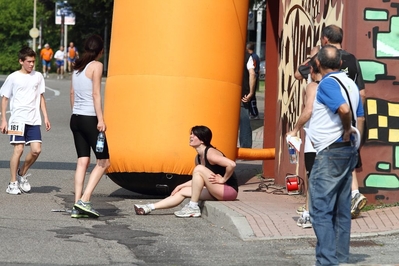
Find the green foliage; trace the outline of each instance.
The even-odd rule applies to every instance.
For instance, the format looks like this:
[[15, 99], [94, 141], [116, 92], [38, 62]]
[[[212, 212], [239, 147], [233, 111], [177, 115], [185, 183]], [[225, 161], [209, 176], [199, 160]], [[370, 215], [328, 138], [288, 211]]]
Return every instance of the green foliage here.
[[[33, 0], [0, 0], [0, 8], [1, 12], [0, 21], [0, 74], [8, 74], [20, 68], [17, 56], [20, 49], [24, 46], [31, 45], [32, 38], [29, 35], [29, 31], [33, 26]], [[71, 6], [76, 16], [76, 24], [72, 26], [68, 26], [68, 42], [73, 41], [80, 51], [82, 51], [85, 38], [92, 34], [98, 34], [101, 36], [107, 36], [106, 44], [109, 43], [114, 0], [68, 0], [69, 5]], [[55, 52], [60, 44], [61, 40], [61, 25], [55, 25], [55, 6], [56, 0], [36, 0], [36, 28], [42, 27], [42, 43], [37, 39], [37, 48], [43, 45], [48, 42]], [[36, 62], [36, 69], [40, 69], [40, 58], [38, 54]], [[39, 54], [39, 50], [35, 51]]]
[[2, 44], [0, 50], [0, 73], [8, 74], [20, 68], [18, 61], [18, 52], [23, 46], [27, 46], [31, 38], [29, 35], [29, 31], [33, 26], [33, 1], [19, 0], [0, 0], [0, 7], [1, 12], [0, 21], [0, 43]]

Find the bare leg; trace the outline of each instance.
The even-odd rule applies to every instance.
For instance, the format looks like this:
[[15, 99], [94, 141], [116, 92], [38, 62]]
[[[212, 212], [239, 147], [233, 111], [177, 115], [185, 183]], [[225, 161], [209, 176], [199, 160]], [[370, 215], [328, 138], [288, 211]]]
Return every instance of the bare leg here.
[[39, 156], [41, 152], [41, 143], [39, 142], [34, 142], [30, 144], [30, 151], [27, 155], [24, 162], [22, 167], [21, 168], [19, 173], [21, 176], [25, 175], [31, 166], [32, 166]]
[[96, 165], [90, 174], [89, 180], [87, 184], [86, 188], [81, 198], [82, 201], [86, 202], [90, 201], [91, 196], [95, 188], [104, 174], [106, 170], [109, 166], [110, 164], [109, 159], [98, 159]]
[[352, 191], [354, 190], [358, 190], [359, 188], [357, 178], [356, 170], [355, 169], [352, 173]]
[[14, 150], [10, 160], [10, 171], [11, 177], [10, 182], [13, 182], [17, 181], [16, 177], [16, 173], [18, 169], [20, 163], [20, 159], [23, 153], [24, 149], [24, 144], [13, 144], [14, 146]]
[[83, 189], [86, 172], [90, 162], [90, 158], [88, 157], [80, 157], [77, 162], [77, 166], [75, 174], [75, 180], [74, 184], [75, 192], [75, 202], [76, 202], [81, 198], [83, 193]]
[[187, 198], [191, 197], [191, 187], [185, 187], [172, 196], [170, 196], [154, 204], [155, 209], [163, 209], [172, 208], [177, 206], [184, 201], [185, 198]]
[[[223, 200], [224, 192], [224, 184], [214, 184], [210, 183], [209, 178], [213, 172], [204, 166], [202, 165], [197, 165], [193, 171], [192, 186], [192, 192], [191, 201], [196, 202], [200, 200], [204, 200], [216, 198], [218, 200]], [[203, 193], [203, 188], [205, 185], [207, 193]]]

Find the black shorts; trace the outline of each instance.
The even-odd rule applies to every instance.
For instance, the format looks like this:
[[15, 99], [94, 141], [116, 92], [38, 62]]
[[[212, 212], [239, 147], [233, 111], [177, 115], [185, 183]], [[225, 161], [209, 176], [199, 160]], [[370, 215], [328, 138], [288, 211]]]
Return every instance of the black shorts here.
[[315, 160], [316, 154], [316, 152], [306, 152], [305, 154], [304, 152], [305, 158], [305, 166], [308, 179], [310, 176], [311, 171]]
[[99, 132], [97, 129], [98, 120], [96, 116], [88, 116], [72, 114], [70, 121], [70, 128], [73, 134], [75, 146], [78, 158], [83, 157], [90, 157], [90, 149], [92, 149], [97, 159], [109, 159], [109, 155], [107, 141], [106, 136], [105, 138], [104, 149], [102, 153], [96, 152], [96, 145], [97, 139]]

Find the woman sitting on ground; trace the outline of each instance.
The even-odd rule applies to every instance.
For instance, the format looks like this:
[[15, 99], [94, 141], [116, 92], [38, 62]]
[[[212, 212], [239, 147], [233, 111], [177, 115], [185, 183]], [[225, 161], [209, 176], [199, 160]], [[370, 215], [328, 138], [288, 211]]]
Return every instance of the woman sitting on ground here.
[[191, 129], [190, 140], [190, 146], [196, 149], [197, 154], [195, 161], [196, 166], [193, 171], [192, 180], [177, 186], [172, 192], [170, 196], [160, 201], [153, 204], [141, 205], [134, 205], [136, 214], [142, 215], [147, 214], [156, 209], [164, 209], [176, 207], [183, 202], [185, 198], [191, 198], [190, 202], [181, 210], [174, 213], [177, 217], [201, 217], [201, 212], [198, 204], [199, 200], [210, 200], [231, 201], [237, 199], [238, 189], [238, 185], [237, 178], [234, 172], [236, 163], [224, 156], [224, 154], [211, 145], [212, 133], [208, 127], [204, 126], [195, 126]]

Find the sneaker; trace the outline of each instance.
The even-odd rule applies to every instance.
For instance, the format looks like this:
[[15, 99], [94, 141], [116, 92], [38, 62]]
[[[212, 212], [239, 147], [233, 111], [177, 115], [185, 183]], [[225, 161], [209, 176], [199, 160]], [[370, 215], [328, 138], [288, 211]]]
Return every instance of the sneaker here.
[[58, 74], [57, 79], [60, 79], [60, 76]]
[[201, 216], [201, 212], [199, 207], [198, 206], [195, 208], [189, 206], [189, 204], [186, 205], [186, 206], [182, 208], [182, 210], [174, 212], [175, 216], [182, 218], [195, 217], [199, 217]]
[[312, 226], [310, 219], [310, 217], [305, 217], [301, 216], [297, 221], [297, 225], [300, 227], [305, 228], [303, 229], [307, 228], [311, 228]]
[[365, 206], [367, 203], [367, 199], [363, 194], [359, 193], [358, 193], [352, 198], [351, 203], [351, 215], [352, 219], [358, 217], [361, 211]]
[[28, 173], [23, 176], [20, 176], [19, 174], [19, 170], [18, 168], [17, 175], [17, 179], [19, 187], [19, 188], [22, 192], [26, 193], [30, 192], [31, 188], [31, 186], [29, 182], [28, 181], [27, 177], [31, 175], [32, 174], [28, 174]]
[[147, 205], [136, 205], [135, 203], [134, 208], [137, 215], [145, 215], [150, 213], [151, 212], [151, 208]]
[[250, 120], [259, 120], [259, 116], [250, 116]]
[[15, 195], [21, 194], [21, 192], [19, 188], [18, 187], [18, 181], [14, 182], [10, 182], [8, 186], [7, 187], [6, 191], [8, 194]]
[[78, 200], [74, 205], [74, 207], [78, 209], [80, 211], [92, 217], [96, 218], [100, 216], [99, 212], [92, 208], [91, 202], [83, 202], [82, 200]]
[[86, 214], [82, 212], [74, 207], [73, 206], [71, 213], [71, 218], [89, 218], [89, 215]]
[[302, 215], [302, 213], [306, 210], [305, 205], [306, 207], [305, 203], [304, 205], [298, 207], [296, 211], [297, 214]]

